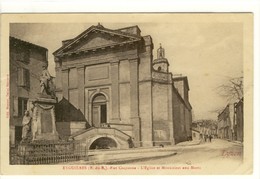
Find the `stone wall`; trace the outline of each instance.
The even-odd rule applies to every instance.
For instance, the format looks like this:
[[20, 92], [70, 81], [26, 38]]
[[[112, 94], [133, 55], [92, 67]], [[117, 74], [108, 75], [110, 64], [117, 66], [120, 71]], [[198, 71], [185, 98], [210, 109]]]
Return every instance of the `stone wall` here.
[[152, 142], [153, 138], [152, 129], [153, 126], [152, 121], [153, 116], [152, 115], [152, 89], [151, 82], [146, 82], [144, 83], [139, 83], [139, 100], [140, 98], [139, 107], [140, 112], [141, 128], [141, 136], [142, 146], [152, 146]]
[[172, 112], [172, 109], [169, 109], [169, 104], [170, 106], [172, 102], [173, 101], [169, 100], [169, 90], [173, 90], [172, 89], [168, 87], [172, 85], [170, 84], [163, 84], [154, 82], [153, 85], [153, 126], [154, 144], [157, 145], [164, 144], [162, 145], [169, 144], [174, 144], [173, 133], [173, 128], [172, 117], [169, 112]]
[[192, 122], [191, 121], [191, 113], [189, 109], [185, 108], [185, 116], [184, 114], [185, 118], [185, 124], [186, 128], [185, 126], [186, 130], [186, 133], [187, 137], [191, 137], [192, 136], [191, 133], [191, 126]]
[[176, 144], [183, 141], [186, 141], [188, 136], [187, 129], [191, 124], [189, 123], [190, 117], [191, 114], [190, 114], [186, 112], [186, 116], [185, 113], [186, 109], [187, 110], [183, 100], [177, 90], [173, 89], [173, 116], [174, 134], [175, 142]]
[[77, 122], [73, 121], [75, 122], [56, 122], [56, 129], [59, 134], [59, 135], [62, 139], [66, 139], [71, 135], [86, 128], [86, 122]]

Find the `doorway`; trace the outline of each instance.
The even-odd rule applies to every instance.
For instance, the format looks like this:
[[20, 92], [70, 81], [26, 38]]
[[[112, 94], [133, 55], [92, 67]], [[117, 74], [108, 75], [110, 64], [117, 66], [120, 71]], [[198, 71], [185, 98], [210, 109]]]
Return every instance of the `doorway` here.
[[107, 123], [107, 102], [106, 97], [102, 94], [98, 94], [93, 98], [92, 107], [92, 126], [97, 127], [101, 127], [101, 125]]

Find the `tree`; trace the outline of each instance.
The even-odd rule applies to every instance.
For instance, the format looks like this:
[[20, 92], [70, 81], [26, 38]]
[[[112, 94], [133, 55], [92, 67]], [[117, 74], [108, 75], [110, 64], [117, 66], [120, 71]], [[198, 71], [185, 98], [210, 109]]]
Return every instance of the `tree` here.
[[221, 96], [227, 99], [228, 102], [234, 101], [238, 101], [243, 98], [243, 77], [235, 77], [237, 78], [232, 78], [228, 79], [226, 83], [221, 85], [217, 87], [217, 93]]

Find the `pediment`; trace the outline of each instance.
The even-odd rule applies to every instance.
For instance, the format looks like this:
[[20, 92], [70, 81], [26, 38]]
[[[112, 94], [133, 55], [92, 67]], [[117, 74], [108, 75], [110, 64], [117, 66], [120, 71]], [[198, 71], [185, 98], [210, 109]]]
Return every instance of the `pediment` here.
[[128, 40], [129, 39], [117, 37], [111, 36], [108, 34], [94, 33], [96, 34], [92, 34], [87, 38], [83, 39], [73, 47], [69, 49], [71, 50], [68, 51], [80, 51], [84, 50], [91, 49], [108, 46], [114, 45], [118, 43], [121, 43]]
[[128, 43], [132, 43], [140, 40], [142, 38], [139, 36], [135, 36], [131, 34], [127, 34], [122, 32], [117, 31], [104, 28], [103, 26], [99, 27], [95, 26], [92, 26], [92, 27], [88, 29], [81, 34], [75, 38], [67, 41], [66, 40], [63, 46], [53, 53], [56, 56], [62, 56], [67, 54], [83, 52], [96, 49], [103, 49], [107, 47], [113, 47], [117, 45]]

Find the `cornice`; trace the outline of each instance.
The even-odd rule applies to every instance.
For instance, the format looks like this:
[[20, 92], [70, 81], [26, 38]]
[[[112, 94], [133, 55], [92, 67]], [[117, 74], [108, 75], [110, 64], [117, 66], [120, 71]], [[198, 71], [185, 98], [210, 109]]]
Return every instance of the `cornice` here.
[[[133, 44], [137, 42], [140, 40], [135, 40], [137, 41], [128, 41], [119, 43], [115, 43], [108, 45], [99, 46], [95, 47], [78, 50], [62, 53], [56, 55], [54, 56], [58, 59], [65, 57], [73, 56], [77, 56], [86, 54], [91, 53], [98, 53], [98, 52], [111, 49], [120, 48], [127, 45], [135, 45]], [[57, 60], [56, 60], [54, 61], [59, 61]]]

